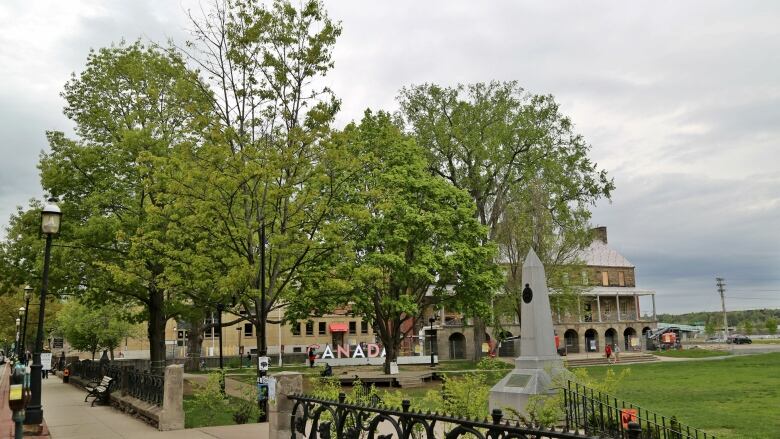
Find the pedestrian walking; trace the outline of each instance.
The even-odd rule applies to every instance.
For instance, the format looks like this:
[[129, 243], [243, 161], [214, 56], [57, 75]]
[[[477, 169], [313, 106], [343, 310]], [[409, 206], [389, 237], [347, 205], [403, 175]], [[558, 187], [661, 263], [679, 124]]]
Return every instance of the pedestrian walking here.
[[621, 350], [620, 349], [618, 344], [616, 342], [614, 345], [613, 351], [615, 363], [619, 363], [619, 354]]
[[310, 368], [313, 368], [316, 357], [316, 355], [313, 347], [310, 347], [309, 350], [308, 354], [309, 364]]
[[611, 345], [607, 344], [605, 348], [605, 355], [607, 359], [610, 364], [612, 363], [612, 350]]

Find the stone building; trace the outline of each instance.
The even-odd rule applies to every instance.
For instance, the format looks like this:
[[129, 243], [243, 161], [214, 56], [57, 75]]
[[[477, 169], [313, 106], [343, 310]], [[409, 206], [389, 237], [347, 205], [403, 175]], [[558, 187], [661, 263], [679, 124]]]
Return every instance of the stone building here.
[[638, 351], [642, 349], [643, 334], [657, 327], [655, 304], [655, 291], [641, 288], [636, 286], [635, 266], [616, 250], [608, 245], [607, 227], [594, 228], [594, 239], [589, 248], [582, 252], [581, 256], [584, 266], [581, 275], [581, 281], [589, 287], [580, 297], [581, 312], [577, 315], [554, 313], [553, 317], [556, 331], [561, 340], [561, 345], [570, 353], [602, 351], [607, 344], [618, 344], [623, 351]]
[[[602, 352], [607, 344], [619, 344], [622, 351], [639, 351], [643, 349], [643, 334], [657, 327], [654, 291], [636, 287], [635, 266], [608, 244], [606, 226], [593, 229], [594, 239], [590, 246], [579, 254], [578, 259], [583, 263], [581, 273], [568, 273], [565, 282], [580, 282], [583, 288], [579, 298], [580, 313], [553, 312], [554, 328], [560, 344], [569, 353]], [[429, 352], [432, 337], [434, 350], [442, 359], [465, 359], [473, 357], [474, 349], [495, 349], [498, 356], [514, 357], [519, 355], [519, 342], [500, 342], [504, 338], [520, 334], [520, 325], [518, 319], [503, 322], [501, 335], [489, 327], [485, 333], [483, 346], [475, 346], [473, 335], [473, 325], [460, 314], [443, 310], [436, 310], [436, 320], [431, 328], [428, 322], [431, 315], [429, 311], [417, 325], [416, 337], [427, 342], [421, 342], [424, 354]]]

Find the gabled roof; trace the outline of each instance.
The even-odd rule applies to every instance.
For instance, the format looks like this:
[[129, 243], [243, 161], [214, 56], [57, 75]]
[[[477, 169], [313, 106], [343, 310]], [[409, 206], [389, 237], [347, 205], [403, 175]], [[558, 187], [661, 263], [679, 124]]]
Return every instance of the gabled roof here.
[[602, 241], [597, 239], [591, 243], [589, 247], [581, 252], [578, 256], [587, 266], [623, 267], [630, 268], [636, 267], [625, 258], [625, 257]]

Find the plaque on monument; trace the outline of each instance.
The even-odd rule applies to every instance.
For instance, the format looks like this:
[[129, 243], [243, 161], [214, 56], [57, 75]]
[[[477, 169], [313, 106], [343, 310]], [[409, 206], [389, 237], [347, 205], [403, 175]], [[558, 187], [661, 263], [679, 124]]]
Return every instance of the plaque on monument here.
[[507, 387], [521, 387], [519, 388], [525, 387], [528, 383], [532, 375], [524, 374], [511, 374], [506, 384]]

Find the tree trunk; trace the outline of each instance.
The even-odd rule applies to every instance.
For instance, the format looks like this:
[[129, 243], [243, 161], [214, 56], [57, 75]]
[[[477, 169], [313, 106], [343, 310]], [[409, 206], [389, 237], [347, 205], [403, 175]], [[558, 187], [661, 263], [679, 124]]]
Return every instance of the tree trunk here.
[[114, 349], [115, 348], [111, 347], [109, 353], [110, 351], [110, 358], [112, 362], [114, 359]]
[[162, 374], [166, 364], [165, 337], [165, 328], [167, 321], [164, 311], [164, 297], [162, 291], [152, 287], [149, 290], [149, 305], [148, 336], [150, 347], [150, 368], [153, 373]]
[[203, 318], [195, 318], [190, 323], [190, 329], [187, 336], [187, 354], [185, 362], [185, 370], [190, 371], [199, 371], [200, 367], [202, 351], [203, 333]]
[[400, 342], [395, 343], [391, 343], [384, 346], [386, 351], [386, 355], [383, 367], [384, 374], [390, 374], [390, 363], [397, 360], [397, 354], [400, 346]]
[[473, 336], [474, 350], [473, 361], [478, 362], [482, 357], [482, 344], [486, 341], [484, 336], [486, 331], [486, 327], [484, 322], [481, 318], [475, 317], [473, 319]]

